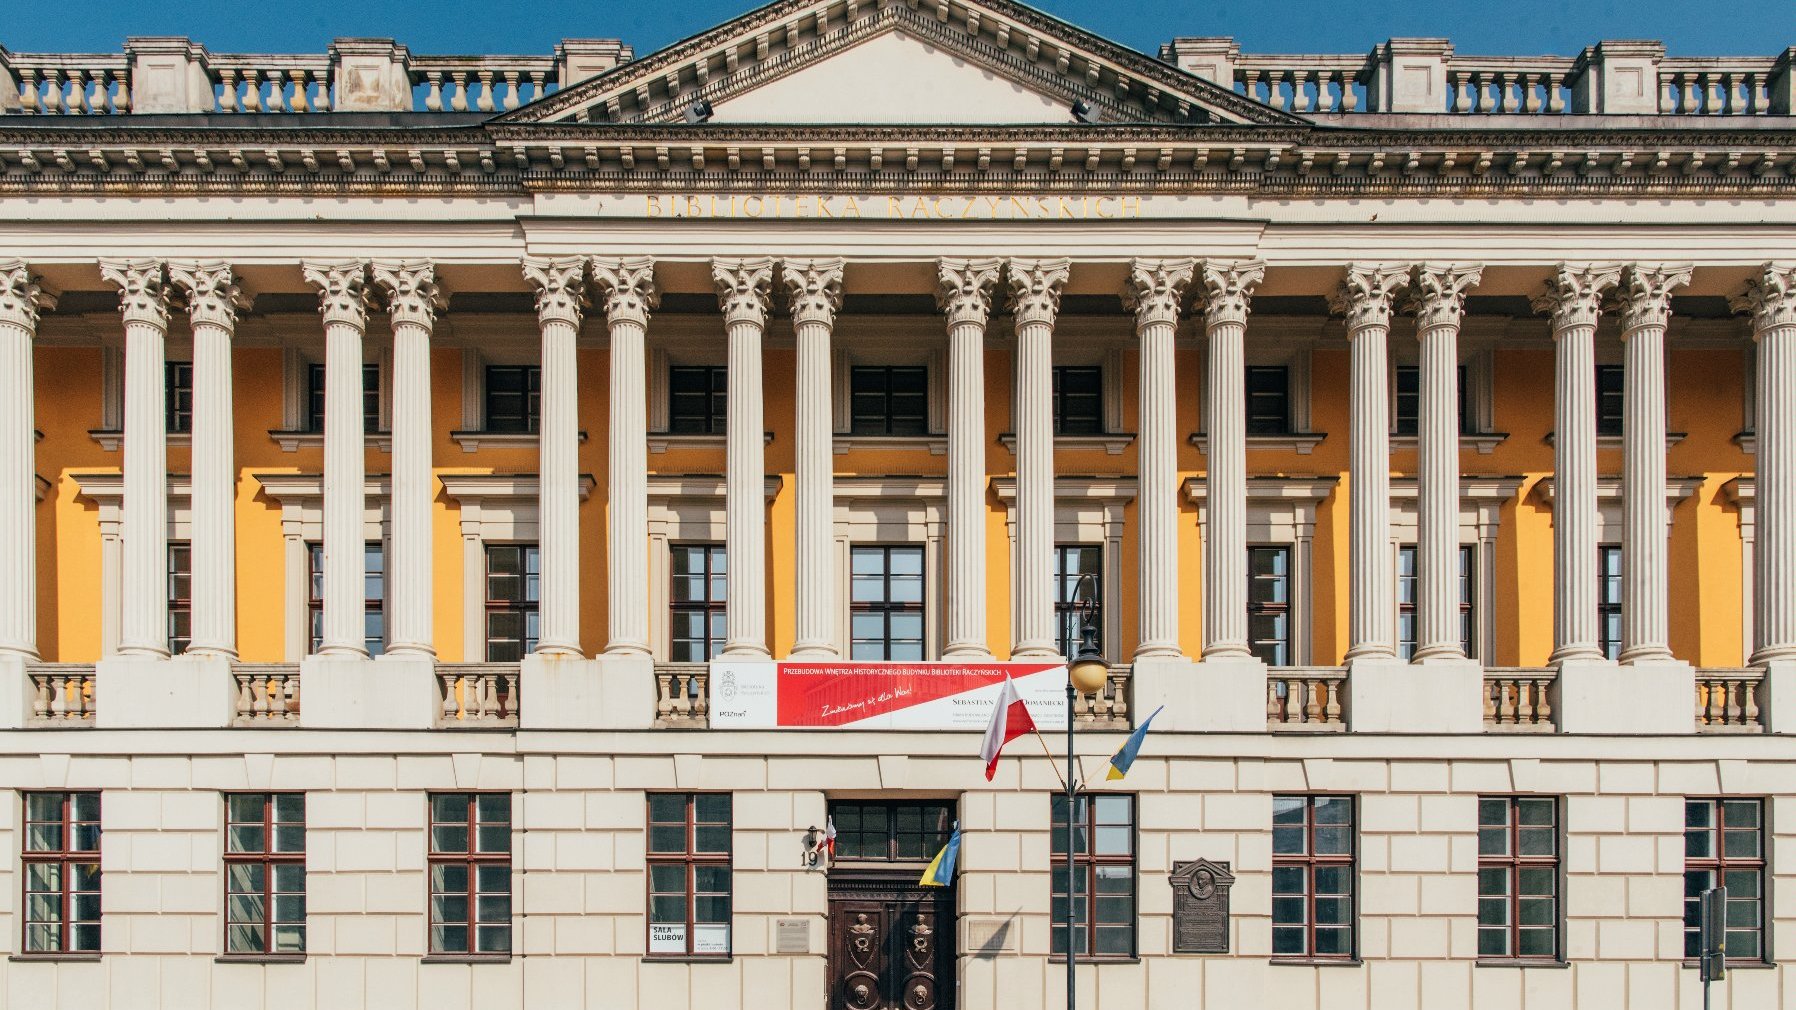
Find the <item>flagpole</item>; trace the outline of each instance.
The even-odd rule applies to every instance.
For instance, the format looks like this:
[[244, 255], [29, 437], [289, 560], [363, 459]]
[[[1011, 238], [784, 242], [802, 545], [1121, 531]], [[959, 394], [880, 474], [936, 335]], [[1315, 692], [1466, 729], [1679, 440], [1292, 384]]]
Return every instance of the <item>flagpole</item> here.
[[1063, 791], [1067, 789], [1068, 784], [1066, 779], [1062, 777], [1054, 761], [1050, 750], [1038, 728], [1033, 731], [1049, 761], [1049, 765], [1056, 775]]

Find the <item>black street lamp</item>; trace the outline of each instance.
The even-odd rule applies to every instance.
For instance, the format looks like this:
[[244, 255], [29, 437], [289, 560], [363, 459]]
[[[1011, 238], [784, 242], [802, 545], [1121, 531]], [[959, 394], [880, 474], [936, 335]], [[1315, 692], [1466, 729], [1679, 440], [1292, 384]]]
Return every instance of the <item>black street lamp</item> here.
[[[1073, 1010], [1076, 1002], [1076, 937], [1078, 889], [1074, 840], [1079, 784], [1076, 776], [1074, 704], [1077, 696], [1092, 697], [1104, 687], [1108, 676], [1108, 665], [1100, 651], [1098, 643], [1099, 603], [1097, 597], [1097, 581], [1092, 573], [1079, 576], [1073, 595], [1079, 619], [1079, 649], [1068, 665], [1066, 725], [1066, 840], [1067, 896], [1066, 930], [1067, 1008]], [[1094, 895], [1086, 894], [1088, 903], [1094, 900]]]

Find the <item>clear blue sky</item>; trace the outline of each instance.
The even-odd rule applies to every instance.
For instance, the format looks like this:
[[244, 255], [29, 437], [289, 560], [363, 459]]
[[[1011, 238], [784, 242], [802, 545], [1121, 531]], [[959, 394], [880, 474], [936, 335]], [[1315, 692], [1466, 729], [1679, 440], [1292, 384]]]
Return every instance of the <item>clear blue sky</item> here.
[[[1796, 0], [1110, 0], [1037, 0], [1037, 6], [1096, 33], [1149, 53], [1173, 35], [1233, 35], [1249, 52], [1359, 52], [1390, 36], [1445, 35], [1467, 54], [1570, 54], [1602, 37], [1663, 39], [1673, 55], [1770, 55], [1796, 43]], [[644, 54], [758, 6], [753, 0], [585, 0], [361, 0], [352, 4], [255, 2], [251, 0], [184, 0], [180, 3], [137, 0], [80, 0], [71, 4], [16, 4], [33, 12], [0, 21], [0, 44], [14, 51], [116, 51], [126, 35], [168, 34], [189, 36], [220, 52], [319, 52], [335, 36], [395, 37], [418, 53], [542, 53], [562, 37], [619, 37]]]

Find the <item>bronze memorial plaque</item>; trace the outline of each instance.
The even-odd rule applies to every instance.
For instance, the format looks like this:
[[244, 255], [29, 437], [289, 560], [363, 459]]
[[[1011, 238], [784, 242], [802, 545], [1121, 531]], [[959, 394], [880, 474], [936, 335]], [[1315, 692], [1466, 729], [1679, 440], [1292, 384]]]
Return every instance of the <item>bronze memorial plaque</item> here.
[[1174, 893], [1173, 926], [1173, 954], [1223, 954], [1229, 952], [1229, 891], [1234, 881], [1228, 863], [1199, 860], [1176, 862], [1170, 880]]

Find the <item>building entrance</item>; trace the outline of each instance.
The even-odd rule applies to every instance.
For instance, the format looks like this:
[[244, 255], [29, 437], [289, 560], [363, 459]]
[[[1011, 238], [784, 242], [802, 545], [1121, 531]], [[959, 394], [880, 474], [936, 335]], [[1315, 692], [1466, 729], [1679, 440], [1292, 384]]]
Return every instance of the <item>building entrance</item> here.
[[837, 828], [837, 856], [830, 867], [828, 880], [829, 1010], [953, 1010], [956, 1004], [955, 888], [919, 886], [918, 880], [928, 862], [946, 841], [953, 823], [954, 805], [948, 801], [886, 802], [842, 801], [831, 803], [831, 817]]

